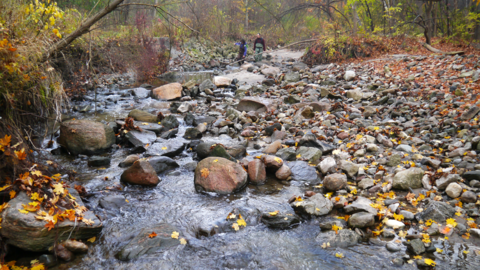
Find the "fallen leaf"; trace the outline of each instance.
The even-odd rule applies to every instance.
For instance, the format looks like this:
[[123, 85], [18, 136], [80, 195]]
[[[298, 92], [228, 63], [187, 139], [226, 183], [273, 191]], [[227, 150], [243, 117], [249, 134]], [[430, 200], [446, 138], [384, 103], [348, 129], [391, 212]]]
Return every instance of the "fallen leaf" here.
[[446, 222], [447, 226], [452, 227], [456, 227], [457, 225], [456, 221], [454, 220], [456, 219], [450, 218], [446, 220]]
[[12, 199], [16, 196], [16, 192], [13, 190], [12, 189], [9, 193], [10, 197], [10, 199]]
[[153, 232], [147, 236], [150, 238], [153, 238], [157, 236], [158, 235], [154, 232]]
[[171, 238], [176, 239], [178, 239], [179, 233], [175, 231], [173, 233], [172, 231]]
[[425, 258], [427, 259], [424, 259], [425, 264], [429, 265], [430, 266], [434, 266], [436, 265], [435, 261], [434, 261], [431, 259]]
[[442, 253], [444, 251], [442, 249], [438, 248], [436, 248], [436, 252], [438, 253]]
[[25, 150], [23, 147], [20, 151], [14, 151], [14, 152], [16, 156], [19, 160], [24, 160], [26, 159], [26, 155]]
[[182, 238], [178, 241], [180, 241], [180, 244], [184, 245], [188, 244], [187, 243], [186, 239]]
[[238, 226], [242, 226], [246, 227], [247, 225], [244, 219], [242, 218], [238, 219], [237, 218], [237, 222]]
[[94, 243], [96, 239], [96, 237], [91, 237], [93, 238], [90, 238], [86, 241], [89, 242]]
[[344, 255], [341, 253], [337, 253], [336, 252], [335, 257], [340, 258], [344, 258]]
[[239, 227], [237, 223], [233, 223], [232, 228], [236, 229], [234, 230], [237, 231], [239, 230]]
[[213, 161], [214, 163], [218, 162], [218, 159], [216, 159]]
[[324, 243], [320, 246], [325, 249], [325, 248], [330, 247], [330, 243], [328, 242], [326, 243]]
[[204, 168], [200, 170], [201, 174], [202, 177], [205, 178], [209, 176], [209, 172], [208, 168]]
[[48, 232], [49, 231], [55, 227], [55, 224], [51, 221], [49, 221], [44, 227], [48, 228]]
[[338, 234], [338, 231], [344, 229], [342, 227], [338, 226], [335, 224], [332, 226], [332, 230], [335, 231], [336, 234]]
[[63, 187], [63, 184], [59, 183], [53, 185], [54, 189], [54, 193], [58, 194], [56, 195], [60, 195], [64, 194], [65, 191]]
[[24, 214], [28, 214], [29, 212], [29, 211], [22, 209], [18, 209], [18, 211]]
[[279, 212], [279, 210], [277, 210], [273, 212], [269, 212], [270, 216], [276, 216]]

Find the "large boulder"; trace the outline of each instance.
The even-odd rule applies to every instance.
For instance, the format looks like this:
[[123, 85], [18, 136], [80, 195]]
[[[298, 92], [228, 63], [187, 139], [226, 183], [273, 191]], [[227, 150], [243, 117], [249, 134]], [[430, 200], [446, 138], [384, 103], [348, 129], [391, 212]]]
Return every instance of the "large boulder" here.
[[133, 109], [135, 110], [130, 111], [128, 115], [128, 117], [132, 117], [134, 120], [144, 122], [152, 123], [156, 123], [158, 122], [158, 118], [157, 116], [141, 110]]
[[422, 179], [424, 174], [423, 170], [417, 167], [412, 168], [399, 172], [394, 176], [393, 181], [393, 188], [398, 189], [407, 190], [410, 188], [414, 189], [417, 188], [421, 188], [422, 186]]
[[154, 143], [150, 146], [148, 147], [146, 153], [145, 151], [145, 155], [146, 157], [153, 156], [163, 156], [174, 157], [182, 153], [185, 148], [185, 143], [181, 141], [177, 140], [172, 140], [174, 141], [166, 141]]
[[61, 124], [60, 131], [59, 144], [70, 152], [70, 153], [75, 155], [80, 154], [85, 154], [90, 155], [103, 152], [112, 146], [115, 142], [115, 135], [112, 128], [102, 123], [88, 120], [72, 120]]
[[[67, 219], [61, 222], [57, 223], [55, 229], [49, 230], [45, 226], [46, 222], [35, 218], [37, 214], [33, 212], [25, 214], [18, 211], [24, 209], [23, 205], [27, 205], [32, 201], [26, 193], [20, 192], [17, 196], [9, 202], [10, 207], [6, 208], [2, 214], [2, 221], [0, 233], [6, 243], [20, 248], [25, 250], [37, 252], [47, 251], [56, 242], [66, 240], [72, 232], [71, 237], [78, 240], [83, 239], [87, 239], [95, 236], [102, 231], [103, 226], [100, 220], [96, 217], [94, 213], [90, 211], [84, 212], [84, 218], [95, 222], [91, 225], [87, 225], [83, 222], [75, 222]], [[77, 191], [69, 187], [68, 192], [75, 198], [75, 202], [82, 208], [84, 205]]]
[[[124, 261], [134, 259], [146, 254], [155, 254], [165, 249], [180, 245], [180, 239], [172, 238], [172, 233], [180, 231], [171, 225], [167, 224], [159, 224], [159, 225], [152, 227], [142, 229], [139, 234], [134, 237], [117, 255], [118, 259]], [[153, 233], [157, 235], [154, 237], [148, 237]]]
[[129, 168], [122, 173], [121, 178], [121, 182], [137, 185], [150, 186], [156, 186], [160, 182], [157, 174], [155, 170], [152, 166], [147, 160], [142, 159], [137, 161]]
[[154, 89], [153, 88], [152, 94], [154, 98], [158, 99], [167, 100], [171, 100], [179, 98], [183, 97], [182, 96], [182, 85], [179, 83], [171, 83], [159, 87]]
[[220, 157], [207, 157], [199, 162], [195, 171], [194, 181], [196, 192], [214, 192], [220, 194], [227, 194], [237, 192], [241, 190], [246, 186], [248, 177], [247, 173], [242, 166], [236, 163]]

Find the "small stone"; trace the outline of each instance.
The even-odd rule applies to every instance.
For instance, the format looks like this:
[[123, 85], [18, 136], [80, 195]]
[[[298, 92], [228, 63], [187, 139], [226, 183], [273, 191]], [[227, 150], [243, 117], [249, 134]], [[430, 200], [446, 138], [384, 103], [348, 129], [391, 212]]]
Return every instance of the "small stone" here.
[[281, 168], [276, 171], [275, 175], [277, 179], [282, 180], [284, 180], [288, 179], [291, 175], [292, 174], [290, 169], [287, 165], [283, 164]]
[[336, 174], [332, 174], [325, 177], [323, 183], [325, 188], [330, 191], [337, 191], [343, 188], [347, 185], [347, 178], [345, 174], [341, 174], [337, 173]]
[[462, 191], [462, 187], [459, 184], [455, 183], [450, 183], [445, 190], [447, 195], [452, 198], [457, 198], [461, 195]]

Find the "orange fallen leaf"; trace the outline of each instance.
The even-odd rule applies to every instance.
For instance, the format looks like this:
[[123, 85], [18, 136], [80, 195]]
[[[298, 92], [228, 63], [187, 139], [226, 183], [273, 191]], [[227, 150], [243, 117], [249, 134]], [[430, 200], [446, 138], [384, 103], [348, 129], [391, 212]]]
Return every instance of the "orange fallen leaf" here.
[[48, 228], [48, 232], [49, 231], [55, 227], [55, 224], [51, 221], [49, 221], [44, 227]]
[[20, 151], [14, 151], [15, 154], [19, 161], [20, 160], [24, 160], [26, 159], [26, 155], [25, 150], [23, 147]]
[[157, 236], [158, 235], [154, 232], [153, 232], [147, 236], [150, 238], [153, 238]]
[[201, 176], [205, 178], [209, 176], [209, 170], [206, 168], [202, 168], [200, 172], [201, 172]]

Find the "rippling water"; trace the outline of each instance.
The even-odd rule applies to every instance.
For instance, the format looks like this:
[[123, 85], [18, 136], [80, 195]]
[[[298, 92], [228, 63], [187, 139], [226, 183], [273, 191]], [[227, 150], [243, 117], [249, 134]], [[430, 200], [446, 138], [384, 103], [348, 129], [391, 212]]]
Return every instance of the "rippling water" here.
[[[162, 180], [156, 188], [148, 188], [132, 186], [125, 187], [122, 192], [104, 190], [108, 187], [119, 185], [120, 176], [124, 169], [117, 166], [127, 155], [125, 148], [109, 153], [112, 159], [111, 167], [103, 169], [87, 167], [87, 158], [75, 158], [67, 156], [49, 156], [64, 167], [78, 172], [78, 176], [89, 192], [101, 191], [97, 195], [88, 198], [87, 205], [103, 220], [104, 228], [95, 243], [91, 245], [88, 254], [78, 257], [72, 262], [56, 267], [62, 269], [67, 267], [74, 269], [281, 269], [415, 269], [415, 264], [406, 263], [400, 267], [393, 266], [392, 260], [403, 256], [405, 252], [390, 253], [384, 248], [385, 243], [379, 239], [363, 243], [351, 248], [333, 248], [323, 249], [315, 239], [321, 230], [318, 225], [320, 219], [303, 221], [298, 227], [288, 230], [271, 230], [261, 223], [248, 223], [246, 228], [236, 232], [220, 233], [210, 237], [197, 237], [198, 228], [203, 224], [210, 224], [225, 218], [232, 209], [257, 209], [261, 211], [272, 211], [293, 212], [286, 201], [293, 195], [301, 195], [305, 188], [299, 183], [284, 185], [272, 179], [263, 187], [249, 186], [241, 193], [230, 196], [217, 196], [196, 193], [194, 187], [194, 173], [183, 168], [185, 164], [193, 161], [190, 153], [186, 152], [175, 158], [180, 165], [179, 169], [160, 175]], [[187, 238], [188, 243], [162, 252], [142, 256], [137, 259], [126, 262], [120, 261], [114, 256], [142, 229], [150, 227], [160, 223], [168, 223], [177, 227], [181, 237]], [[437, 269], [480, 269], [480, 259], [474, 250], [479, 250], [478, 246], [462, 244], [450, 245], [442, 240], [434, 240], [435, 245], [444, 250], [444, 254], [435, 253], [431, 256], [437, 263]], [[98, 106], [104, 111], [96, 116], [89, 114], [74, 114], [76, 118], [87, 118], [105, 122], [125, 117], [128, 113], [125, 107], [135, 103], [132, 98], [124, 98], [107, 106]], [[98, 207], [98, 199], [113, 194], [123, 196], [130, 202], [118, 212], [111, 211]], [[148, 98], [135, 104], [135, 108], [149, 108], [154, 101]], [[99, 95], [99, 102], [107, 100], [111, 91], [107, 90]], [[183, 121], [177, 137], [181, 138], [186, 128]], [[344, 258], [336, 258], [335, 253], [343, 253]], [[471, 251], [465, 255], [464, 250]]]

